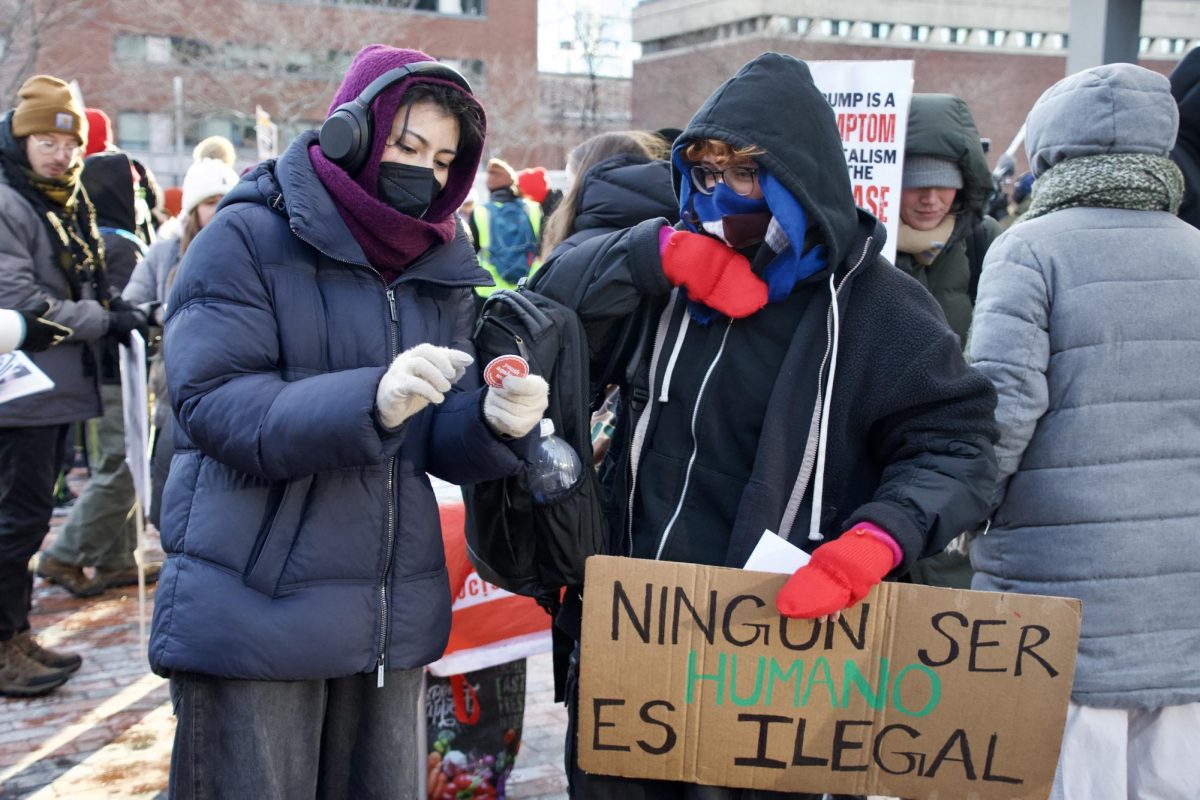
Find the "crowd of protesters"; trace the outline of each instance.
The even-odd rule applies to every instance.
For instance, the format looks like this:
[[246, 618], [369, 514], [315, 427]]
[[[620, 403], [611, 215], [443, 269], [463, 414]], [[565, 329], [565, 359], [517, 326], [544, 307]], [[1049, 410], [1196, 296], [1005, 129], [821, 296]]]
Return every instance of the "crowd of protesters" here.
[[[1200, 765], [1185, 749], [1200, 736], [1200, 622], [1190, 602], [1200, 571], [1200, 218], [1200, 50], [1187, 55], [1170, 79], [1128, 63], [1086, 69], [1047, 88], [1026, 119], [1029, 173], [995, 182], [969, 106], [951, 94], [914, 94], [910, 108], [895, 264], [883, 258], [883, 225], [854, 203], [834, 115], [802, 60], [764, 52], [716, 88], [683, 129], [602, 133], [571, 149], [561, 192], [540, 167], [520, 171], [487, 153], [486, 112], [462, 75], [418, 51], [372, 44], [356, 54], [319, 129], [300, 134], [279, 157], [237, 173], [227, 141], [202, 142], [184, 179], [179, 217], [160, 220], [163, 192], [147, 169], [113, 145], [108, 119], [53, 76], [30, 77], [0, 129], [0, 351], [22, 348], [55, 388], [0, 404], [0, 695], [50, 693], [82, 666], [81, 655], [44, 648], [28, 625], [34, 573], [81, 598], [144, 579], [159, 582], [148, 652], [152, 670], [169, 678], [177, 726], [171, 765], [171, 797], [414, 797], [426, 762], [415, 737], [422, 669], [446, 648], [451, 608], [437, 508], [428, 475], [463, 485], [521, 474], [554, 386], [534, 373], [485, 382], [471, 341], [482, 298], [501, 288], [535, 292], [573, 307], [597, 361], [590, 366], [610, 554], [740, 568], [764, 529], [776, 532], [812, 553], [777, 596], [780, 614], [825, 619], [857, 603], [881, 580], [1073, 597], [1085, 602], [1077, 666], [1053, 798], [1200, 797]], [[165, 564], [135, 563], [134, 487], [125, 459], [118, 347], [137, 333], [149, 343], [153, 430], [150, 520], [160, 530]], [[569, 591], [553, 622], [566, 643], [569, 790], [574, 798], [727, 800], [810, 796], [587, 774], [574, 760], [581, 594]], [[40, 553], [72, 424], [92, 425], [91, 478], [51, 547]], [[482, 165], [487, 197], [471, 190]]]

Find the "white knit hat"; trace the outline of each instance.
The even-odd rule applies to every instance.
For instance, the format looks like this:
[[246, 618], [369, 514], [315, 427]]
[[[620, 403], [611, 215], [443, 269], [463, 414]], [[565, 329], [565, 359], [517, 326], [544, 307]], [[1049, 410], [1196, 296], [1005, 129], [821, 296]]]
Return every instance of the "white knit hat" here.
[[181, 217], [186, 218], [194, 208], [204, 201], [215, 196], [223, 196], [233, 189], [239, 179], [237, 174], [221, 160], [208, 158], [194, 163], [185, 174], [182, 190]]

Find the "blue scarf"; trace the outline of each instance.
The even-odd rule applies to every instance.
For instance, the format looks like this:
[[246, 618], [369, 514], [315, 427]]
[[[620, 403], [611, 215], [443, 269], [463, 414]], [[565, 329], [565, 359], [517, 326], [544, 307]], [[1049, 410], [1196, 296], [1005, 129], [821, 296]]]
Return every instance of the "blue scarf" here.
[[[799, 283], [829, 267], [824, 245], [816, 245], [803, 252], [791, 243], [803, 243], [809, 226], [807, 214], [801, 204], [782, 184], [759, 165], [758, 180], [764, 196], [761, 200], [742, 197], [720, 182], [711, 196], [694, 191], [688, 171], [689, 164], [681, 157], [684, 143], [674, 148], [673, 161], [683, 178], [680, 182], [680, 215], [686, 230], [704, 234], [702, 223], [719, 221], [723, 216], [769, 211], [773, 217], [765, 244], [776, 254], [761, 274], [768, 287], [768, 302], [778, 302], [788, 297]], [[698, 323], [707, 324], [720, 315], [714, 310], [694, 301], [689, 301], [689, 312]]]

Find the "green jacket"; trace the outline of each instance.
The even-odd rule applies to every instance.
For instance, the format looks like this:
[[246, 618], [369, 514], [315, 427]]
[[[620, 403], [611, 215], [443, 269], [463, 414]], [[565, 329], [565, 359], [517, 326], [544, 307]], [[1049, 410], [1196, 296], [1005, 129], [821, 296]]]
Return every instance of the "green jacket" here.
[[[990, 217], [979, 218], [966, 214], [959, 214], [949, 243], [928, 267], [919, 263], [910, 254], [898, 252], [896, 262], [897, 266], [918, 280], [937, 300], [951, 327], [959, 337], [965, 349], [974, 309], [974, 289], [977, 285], [983, 258], [992, 242], [1001, 231], [1000, 225]], [[969, 251], [968, 242], [975, 227], [982, 227], [981, 239], [974, 255], [974, 279]]]
[[965, 347], [974, 305], [972, 267], [967, 255], [967, 241], [978, 226], [985, 225], [983, 245], [975, 255], [977, 271], [990, 244], [999, 232], [998, 224], [983, 215], [994, 185], [982, 147], [978, 131], [966, 103], [961, 98], [948, 94], [914, 94], [910, 108], [905, 156], [919, 155], [932, 156], [956, 161], [963, 175], [963, 188], [959, 191], [953, 211], [957, 216], [955, 227], [946, 246], [932, 264], [924, 267], [909, 254], [897, 252], [896, 265], [922, 283], [938, 301], [949, 323]]

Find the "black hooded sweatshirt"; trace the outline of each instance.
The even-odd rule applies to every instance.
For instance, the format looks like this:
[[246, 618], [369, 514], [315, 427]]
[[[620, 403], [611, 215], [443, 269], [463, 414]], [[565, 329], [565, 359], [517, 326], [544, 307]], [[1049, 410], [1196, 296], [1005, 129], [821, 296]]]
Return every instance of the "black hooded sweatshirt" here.
[[[145, 251], [145, 245], [136, 235], [137, 224], [133, 164], [125, 153], [99, 153], [86, 158], [81, 175], [81, 181], [95, 211], [96, 224], [104, 244], [104, 262], [109, 284], [115, 294], [120, 295]], [[106, 385], [120, 384], [118, 345], [115, 339], [107, 338], [102, 343], [102, 380]]]
[[673, 223], [678, 220], [678, 206], [674, 193], [669, 163], [632, 154], [619, 154], [596, 163], [579, 178], [581, 184], [576, 196], [574, 213], [573, 233], [558, 244], [545, 260], [543, 269], [564, 253], [593, 238], [635, 225], [645, 220], [663, 217]]
[[789, 56], [768, 52], [751, 61], [712, 95], [685, 130], [681, 141], [709, 138], [767, 150], [754, 159], [806, 208], [814, 237], [826, 246], [831, 267], [798, 284], [790, 296], [741, 321], [719, 317], [707, 326], [690, 321], [682, 299], [664, 277], [657, 242], [662, 219], [586, 242], [537, 275], [533, 289], [568, 303], [582, 281], [588, 286], [578, 310], [588, 335], [593, 380], [598, 382], [615, 362], [623, 401], [614, 442], [603, 470], [611, 553], [741, 567], [765, 529], [779, 532], [810, 551], [820, 542], [807, 536], [815, 478], [801, 479], [805, 452], [817, 432], [818, 386], [828, 391], [832, 329], [831, 286], [837, 286], [839, 343], [825, 445], [826, 459], [819, 529], [826, 542], [858, 521], [871, 521], [892, 534], [903, 552], [902, 573], [916, 558], [938, 552], [955, 536], [985, 519], [996, 472], [995, 392], [988, 380], [965, 364], [957, 338], [924, 288], [878, 255], [885, 233], [873, 216], [855, 209], [833, 112], [813, 83], [807, 65]]
[[1200, 49], [1192, 49], [1170, 75], [1171, 90], [1179, 108], [1179, 126], [1176, 143], [1171, 156], [1184, 174], [1185, 184], [1184, 198], [1178, 216], [1195, 227], [1200, 228]]

